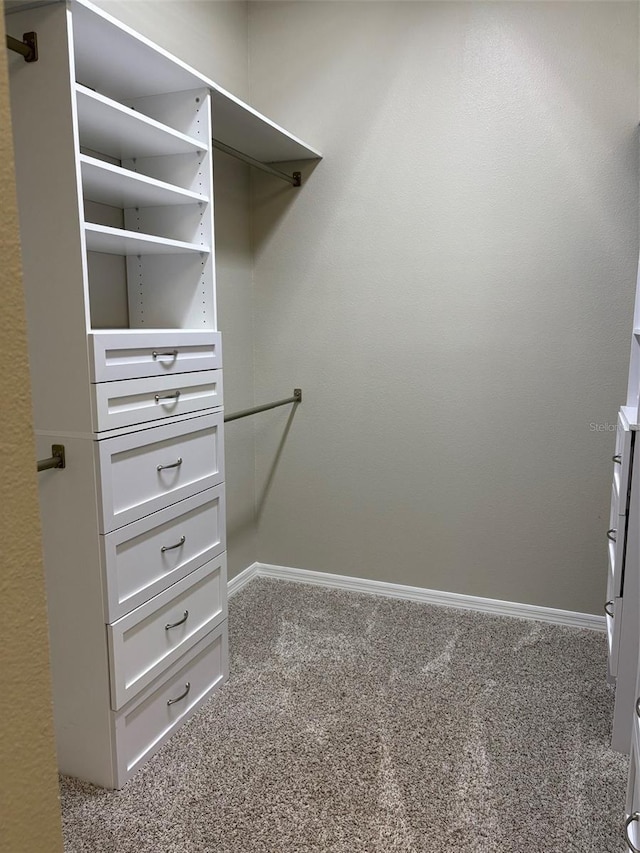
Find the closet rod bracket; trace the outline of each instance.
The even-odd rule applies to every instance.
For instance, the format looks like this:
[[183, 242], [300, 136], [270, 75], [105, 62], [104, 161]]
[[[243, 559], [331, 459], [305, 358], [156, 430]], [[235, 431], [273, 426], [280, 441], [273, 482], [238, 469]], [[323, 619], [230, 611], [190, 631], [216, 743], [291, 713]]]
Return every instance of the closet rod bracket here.
[[46, 470], [66, 467], [66, 462], [65, 449], [64, 445], [54, 444], [52, 447], [52, 453], [51, 457], [42, 460], [38, 460], [37, 465], [37, 471], [40, 472]]
[[292, 174], [293, 181], [292, 186], [297, 187], [303, 186], [302, 185], [302, 175], [300, 171], [294, 171]]
[[33, 31], [23, 34], [23, 40], [21, 41], [9, 35], [6, 35], [6, 44], [7, 48], [22, 55], [27, 63], [38, 61], [38, 50], [37, 33]]

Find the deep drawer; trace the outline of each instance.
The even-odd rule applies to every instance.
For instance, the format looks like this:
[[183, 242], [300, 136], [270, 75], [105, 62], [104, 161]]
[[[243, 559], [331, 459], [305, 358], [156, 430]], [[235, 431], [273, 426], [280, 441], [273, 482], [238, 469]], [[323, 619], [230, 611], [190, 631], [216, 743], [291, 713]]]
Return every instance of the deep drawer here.
[[223, 406], [222, 370], [212, 370], [167, 376], [115, 381], [92, 385], [92, 415], [94, 431], [99, 432], [143, 423], [168, 417]]
[[610, 568], [614, 583], [614, 594], [617, 596], [621, 594], [621, 588], [624, 562], [625, 558], [625, 542], [627, 522], [627, 516], [617, 514], [615, 482], [612, 487], [609, 526], [606, 534]]
[[92, 383], [144, 377], [163, 376], [179, 373], [217, 369], [222, 368], [221, 337], [219, 332], [207, 330], [141, 330], [137, 331], [97, 331], [89, 334], [89, 347]]
[[222, 412], [146, 429], [95, 442], [100, 485], [101, 533], [107, 533], [222, 482], [224, 477], [223, 417]]
[[117, 787], [122, 787], [140, 765], [159, 749], [176, 728], [184, 722], [228, 677], [227, 621], [224, 621], [170, 668], [163, 682], [144, 691], [136, 702], [115, 715], [115, 750], [117, 757]]
[[112, 708], [117, 711], [226, 617], [226, 555], [222, 554], [114, 623], [107, 626], [110, 660], [111, 700]]
[[105, 587], [105, 622], [113, 622], [170, 586], [226, 549], [224, 486], [217, 486], [101, 537]]
[[622, 617], [623, 599], [616, 596], [614, 589], [614, 579], [611, 569], [608, 573], [607, 590], [607, 599], [605, 607], [608, 650], [608, 656], [609, 672], [612, 677], [616, 677], [618, 669], [618, 658], [620, 638], [620, 629], [622, 621]]

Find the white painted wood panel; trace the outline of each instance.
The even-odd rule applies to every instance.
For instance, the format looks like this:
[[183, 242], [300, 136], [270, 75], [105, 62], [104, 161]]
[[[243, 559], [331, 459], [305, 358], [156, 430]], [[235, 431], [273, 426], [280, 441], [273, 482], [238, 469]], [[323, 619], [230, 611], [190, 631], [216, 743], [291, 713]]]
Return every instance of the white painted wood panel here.
[[106, 533], [185, 498], [221, 483], [224, 479], [223, 414], [216, 413], [132, 433], [96, 442], [97, 463], [100, 481], [99, 500], [101, 520], [101, 533]]
[[167, 255], [191, 253], [198, 253], [209, 254], [210, 247], [204, 245], [121, 229], [87, 222], [85, 226], [86, 245], [88, 251], [92, 251], [127, 256], [142, 254], [161, 255]]
[[136, 157], [151, 157], [175, 154], [190, 153], [204, 148], [203, 142], [188, 136], [165, 125], [82, 85], [76, 85], [76, 94], [80, 144], [85, 147], [120, 160]]
[[227, 625], [226, 621], [215, 629], [167, 671], [165, 680], [158, 685], [154, 684], [140, 695], [139, 699], [116, 714], [114, 726], [117, 757], [117, 772], [116, 787], [122, 787], [140, 765], [155, 753], [173, 732], [192, 715], [228, 676]]
[[105, 591], [105, 623], [114, 622], [218, 555], [226, 549], [225, 499], [224, 485], [220, 485], [179, 502], [101, 537]]
[[80, 159], [84, 199], [120, 208], [137, 206], [146, 207], [165, 206], [205, 203], [209, 201], [208, 197], [188, 189], [163, 181], [81, 154]]
[[223, 554], [202, 566], [161, 593], [107, 627], [110, 657], [111, 707], [117, 711], [226, 617], [226, 556]]
[[142, 423], [182, 414], [220, 407], [223, 401], [223, 391], [222, 370], [213, 370], [190, 373], [122, 380], [94, 384], [92, 396], [94, 430], [98, 432]]
[[210, 330], [190, 330], [186, 331], [166, 330], [114, 331], [96, 332], [89, 334], [89, 345], [92, 382], [107, 382], [124, 379], [132, 379], [147, 376], [163, 376], [180, 373], [217, 369], [222, 367], [221, 333]]

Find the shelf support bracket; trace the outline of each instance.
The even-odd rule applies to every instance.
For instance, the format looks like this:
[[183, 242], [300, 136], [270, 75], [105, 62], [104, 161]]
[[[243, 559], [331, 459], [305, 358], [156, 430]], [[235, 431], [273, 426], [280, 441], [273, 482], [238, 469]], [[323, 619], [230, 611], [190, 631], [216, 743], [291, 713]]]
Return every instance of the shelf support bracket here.
[[37, 33], [32, 31], [23, 34], [23, 40], [21, 41], [9, 35], [6, 35], [6, 45], [8, 49], [20, 54], [24, 57], [25, 62], [29, 63], [38, 61], [38, 52]]
[[275, 168], [231, 147], [213, 138], [212, 143], [214, 148], [246, 163], [251, 166], [289, 183], [295, 187], [300, 187], [302, 184], [301, 172], [295, 171], [290, 175]]

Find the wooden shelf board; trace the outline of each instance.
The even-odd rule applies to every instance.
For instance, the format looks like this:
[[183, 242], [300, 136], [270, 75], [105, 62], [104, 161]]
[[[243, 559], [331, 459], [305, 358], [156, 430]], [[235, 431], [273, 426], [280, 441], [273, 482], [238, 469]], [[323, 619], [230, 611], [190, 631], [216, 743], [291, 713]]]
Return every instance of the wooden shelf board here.
[[87, 250], [91, 251], [128, 256], [133, 255], [151, 255], [172, 254], [209, 253], [209, 248], [190, 243], [163, 238], [90, 223], [85, 223], [85, 230]]
[[209, 202], [207, 197], [99, 160], [81, 154], [80, 159], [82, 176], [83, 192], [85, 199], [121, 208], [182, 205]]
[[80, 142], [83, 146], [119, 159], [187, 153], [193, 153], [207, 148], [201, 142], [148, 117], [80, 84], [76, 84], [76, 89]]

